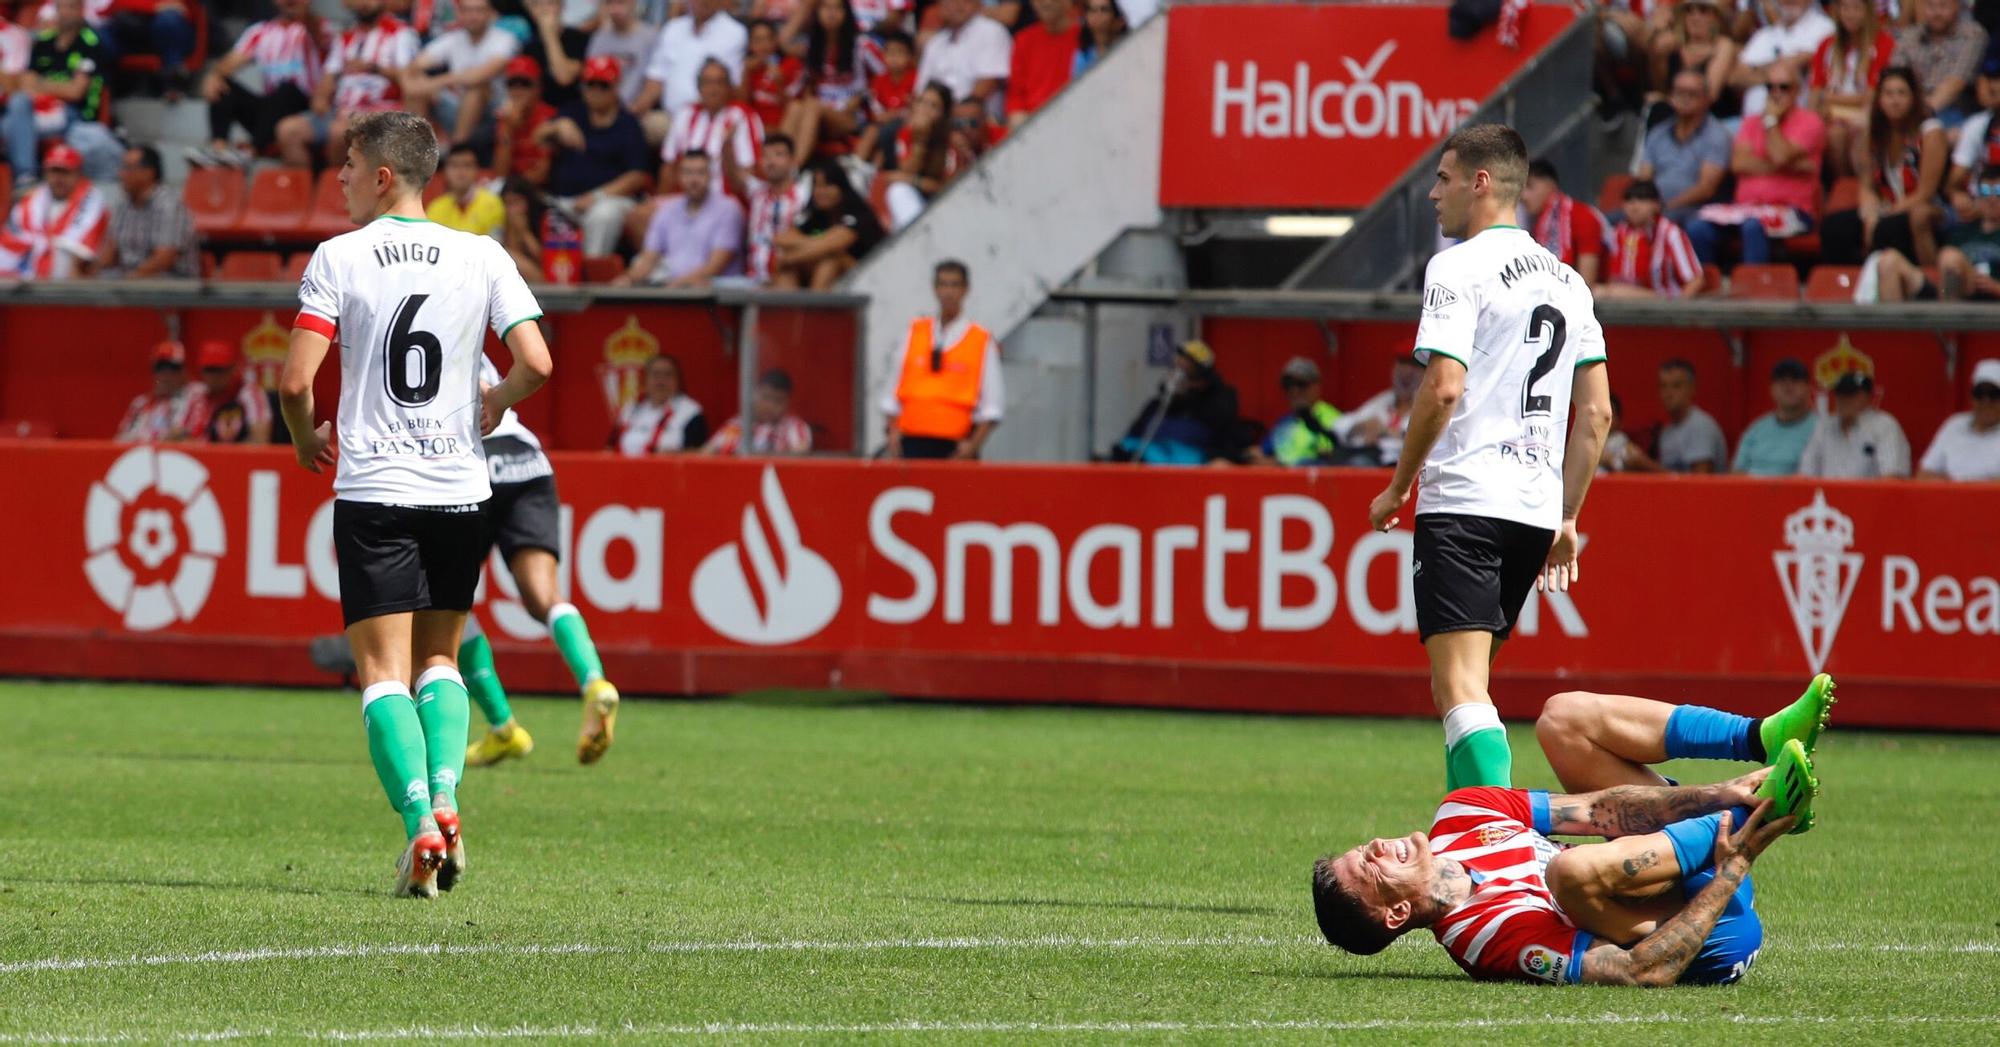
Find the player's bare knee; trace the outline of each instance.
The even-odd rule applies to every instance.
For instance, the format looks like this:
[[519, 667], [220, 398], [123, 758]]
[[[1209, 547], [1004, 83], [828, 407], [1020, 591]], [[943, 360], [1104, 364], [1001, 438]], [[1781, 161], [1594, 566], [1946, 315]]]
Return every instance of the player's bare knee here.
[[1588, 723], [1593, 719], [1600, 697], [1589, 692], [1567, 691], [1553, 695], [1545, 701], [1536, 723], [1537, 737], [1545, 743], [1552, 741], [1572, 741], [1583, 736]]

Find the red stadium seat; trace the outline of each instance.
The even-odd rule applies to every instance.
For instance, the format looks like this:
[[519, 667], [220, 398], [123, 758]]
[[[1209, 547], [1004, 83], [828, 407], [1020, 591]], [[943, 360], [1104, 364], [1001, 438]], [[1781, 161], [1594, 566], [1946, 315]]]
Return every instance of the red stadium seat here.
[[190, 170], [183, 191], [184, 201], [193, 218], [197, 232], [205, 240], [234, 229], [242, 215], [245, 202], [245, 174], [237, 169], [218, 167], [207, 168], [197, 167]]
[[1827, 196], [1822, 214], [1830, 214], [1857, 208], [1859, 203], [1858, 180], [1852, 176], [1838, 179]]
[[300, 237], [313, 200], [313, 188], [309, 171], [293, 168], [267, 168], [256, 173], [249, 187], [247, 203], [234, 232], [237, 238], [268, 242]]
[[1597, 201], [1598, 208], [1609, 218], [1614, 218], [1622, 213], [1623, 195], [1625, 190], [1634, 180], [1630, 174], [1618, 173], [1608, 177], [1600, 189]]
[[338, 180], [339, 169], [330, 167], [320, 175], [312, 201], [310, 214], [303, 226], [303, 233], [310, 238], [322, 239], [350, 231], [356, 227], [348, 217], [343, 192]]
[[1702, 269], [1702, 274], [1699, 286], [1701, 294], [1714, 294], [1720, 292], [1724, 285], [1723, 273], [1719, 266], [1712, 264], [1703, 264]]
[[215, 253], [210, 251], [205, 251], [201, 253], [200, 266], [200, 277], [205, 280], [214, 278], [218, 267], [218, 263]]
[[222, 259], [217, 275], [220, 279], [226, 281], [276, 281], [280, 279], [284, 268], [279, 253], [264, 251], [233, 251]]
[[607, 283], [623, 274], [626, 268], [623, 258], [616, 255], [586, 256], [583, 260], [583, 282], [595, 284]]
[[1738, 299], [1796, 301], [1800, 295], [1800, 285], [1796, 269], [1788, 264], [1761, 264], [1745, 263], [1737, 266], [1732, 274], [1731, 297]]
[[0, 201], [12, 201], [13, 197], [12, 191], [13, 181], [11, 167], [5, 164], [0, 164]]
[[1848, 303], [1854, 301], [1854, 289], [1860, 277], [1860, 267], [1846, 266], [1821, 265], [1812, 269], [1805, 287], [1804, 297], [1807, 302]]
[[287, 257], [279, 278], [289, 282], [299, 282], [302, 278], [312, 256], [312, 251], [300, 251], [293, 253]]

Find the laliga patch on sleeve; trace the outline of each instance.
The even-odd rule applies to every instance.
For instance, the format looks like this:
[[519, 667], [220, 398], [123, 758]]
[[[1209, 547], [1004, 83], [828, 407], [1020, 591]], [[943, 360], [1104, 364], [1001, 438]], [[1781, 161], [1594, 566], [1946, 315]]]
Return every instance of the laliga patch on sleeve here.
[[1530, 977], [1554, 984], [1563, 984], [1569, 960], [1568, 956], [1546, 946], [1537, 944], [1523, 948], [1519, 960], [1521, 970]]
[[1423, 308], [1426, 313], [1441, 313], [1459, 301], [1458, 296], [1448, 288], [1438, 284], [1432, 284], [1425, 289]]

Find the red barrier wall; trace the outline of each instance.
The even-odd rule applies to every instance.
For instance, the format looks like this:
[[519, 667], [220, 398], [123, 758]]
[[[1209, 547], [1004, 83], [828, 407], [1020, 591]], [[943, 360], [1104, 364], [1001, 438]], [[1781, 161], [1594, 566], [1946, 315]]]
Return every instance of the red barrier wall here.
[[[1657, 393], [1658, 365], [1678, 357], [1694, 364], [1697, 374], [1696, 403], [1715, 416], [1729, 437], [1732, 454], [1741, 431], [1771, 407], [1769, 375], [1775, 362], [1788, 356], [1801, 360], [1826, 389], [1848, 369], [1875, 376], [1880, 406], [1898, 419], [1912, 448], [1913, 459], [1921, 455], [1946, 417], [1970, 407], [1967, 377], [1977, 360], [2000, 356], [2000, 333], [1960, 333], [1956, 376], [1949, 368], [1945, 344], [1930, 331], [1749, 330], [1741, 332], [1744, 363], [1739, 368], [1725, 334], [1715, 330], [1616, 326], [1607, 330], [1612, 387], [1623, 403], [1623, 429], [1642, 442], [1663, 419]], [[1202, 322], [1202, 335], [1217, 352], [1220, 371], [1238, 390], [1245, 415], [1265, 421], [1281, 417], [1287, 410], [1277, 379], [1289, 357], [1301, 354], [1321, 364], [1326, 400], [1346, 410], [1388, 387], [1392, 361], [1413, 346], [1415, 323], [1345, 322], [1322, 325], [1312, 320], [1209, 317]]]
[[[232, 343], [269, 390], [275, 390], [288, 344], [292, 311], [256, 309], [83, 308], [71, 306], [9, 306], [0, 316], [0, 420], [45, 422], [62, 437], [110, 439], [132, 398], [150, 387], [149, 352], [169, 334], [169, 317], [178, 317], [183, 342], [191, 347], [212, 339]], [[714, 429], [735, 413], [738, 396], [737, 334], [744, 313], [733, 307], [694, 304], [600, 307], [579, 313], [553, 314], [546, 321], [558, 370], [548, 390], [522, 405], [523, 420], [553, 448], [602, 449], [611, 430], [616, 397], [633, 395], [644, 360], [663, 350], [680, 362], [687, 393], [704, 405]], [[795, 379], [794, 411], [815, 427], [816, 445], [827, 450], [853, 450], [856, 317], [842, 310], [760, 307], [757, 370], [784, 366]], [[323, 404], [334, 404], [338, 390], [338, 347], [321, 371], [316, 393]], [[506, 353], [489, 334], [486, 348], [505, 369]]]
[[[684, 693], [786, 685], [864, 687], [917, 696], [1015, 698], [1278, 711], [1417, 714], [1429, 707], [1408, 582], [1409, 532], [1369, 533], [1364, 508], [1386, 477], [1382, 472], [970, 466], [818, 460], [771, 463], [557, 454], [565, 518], [564, 590], [586, 612], [619, 684], [636, 693]], [[1756, 711], [1789, 694], [1821, 666], [1841, 676], [1844, 723], [2000, 730], [2000, 546], [1968, 522], [2000, 514], [2000, 485], [1854, 484], [1616, 477], [1597, 486], [1586, 514], [1582, 584], [1569, 594], [1532, 596], [1494, 688], [1505, 712], [1527, 715], [1548, 692], [1573, 686], [1612, 688]], [[304, 640], [339, 629], [327, 479], [299, 472], [282, 450], [132, 448], [72, 441], [0, 444], [0, 542], [19, 550], [0, 601], [0, 673], [309, 684], [325, 680], [307, 664]], [[499, 575], [490, 574], [479, 609], [517, 688], [568, 690], [562, 669]]]

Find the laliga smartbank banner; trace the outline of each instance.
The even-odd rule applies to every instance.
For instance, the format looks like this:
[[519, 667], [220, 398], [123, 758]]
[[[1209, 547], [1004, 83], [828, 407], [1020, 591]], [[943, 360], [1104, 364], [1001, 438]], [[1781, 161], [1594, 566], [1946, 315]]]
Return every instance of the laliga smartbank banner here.
[[[1415, 635], [1410, 531], [1369, 532], [1364, 508], [1385, 478], [1380, 472], [913, 465], [841, 461], [625, 460], [597, 454], [557, 454], [565, 596], [584, 608], [620, 683], [641, 694], [817, 682], [908, 693], [1299, 710], [1405, 712], [1424, 708], [1424, 659]], [[2000, 516], [2000, 487], [1622, 478], [1600, 481], [1585, 513], [1582, 583], [1570, 593], [1533, 595], [1502, 661], [1502, 684], [1538, 695], [1569, 686], [1634, 688], [1661, 696], [1759, 708], [1823, 668], [1843, 677], [1843, 713], [1850, 721], [2000, 728], [2000, 543], [1975, 522]], [[0, 442], [1, 529], [14, 554], [0, 611], [0, 672], [312, 682], [301, 640], [339, 630], [328, 479], [298, 471], [287, 452]], [[539, 680], [542, 630], [520, 607], [506, 574], [489, 570], [479, 610], [507, 661]]]
[[1442, 139], [1576, 17], [1565, 5], [1535, 5], [1525, 18], [1519, 48], [1505, 48], [1489, 29], [1470, 41], [1452, 40], [1447, 33], [1445, 4], [1285, 3], [1275, 4], [1174, 5], [1168, 26], [1162, 145], [1161, 204], [1172, 207], [1356, 209], [1372, 202], [1431, 146]]

